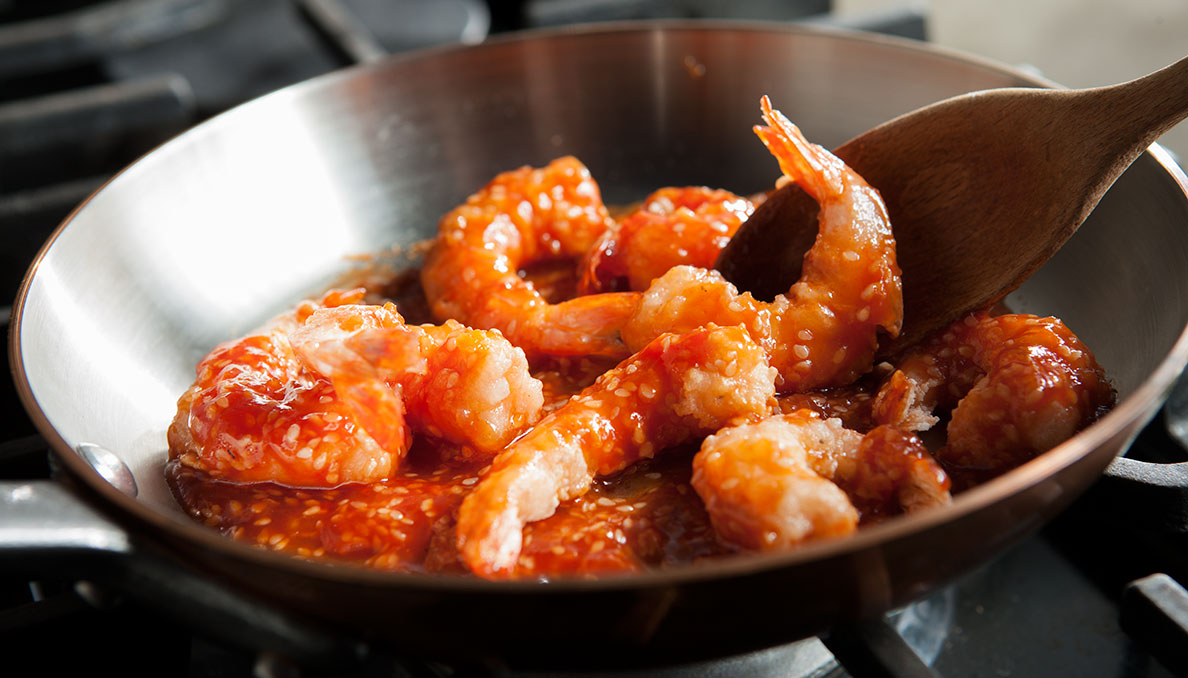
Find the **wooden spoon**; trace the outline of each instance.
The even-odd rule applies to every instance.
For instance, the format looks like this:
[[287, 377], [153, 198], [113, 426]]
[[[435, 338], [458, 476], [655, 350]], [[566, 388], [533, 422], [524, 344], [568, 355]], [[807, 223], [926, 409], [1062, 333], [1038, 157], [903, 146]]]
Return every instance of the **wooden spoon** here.
[[[843, 144], [834, 152], [881, 193], [891, 217], [904, 289], [904, 326], [900, 337], [882, 342], [879, 355], [888, 356], [971, 311], [990, 306], [1007, 295], [1051, 257], [1086, 218], [1112, 183], [1156, 138], [1188, 115], [1188, 62], [1188, 57], [1148, 76], [1115, 86], [1078, 90], [1011, 88], [980, 91], [948, 99], [893, 119]], [[799, 277], [803, 255], [816, 238], [815, 203], [794, 183], [774, 192], [743, 225], [717, 260], [717, 268], [735, 285], [767, 300], [787, 290]]]

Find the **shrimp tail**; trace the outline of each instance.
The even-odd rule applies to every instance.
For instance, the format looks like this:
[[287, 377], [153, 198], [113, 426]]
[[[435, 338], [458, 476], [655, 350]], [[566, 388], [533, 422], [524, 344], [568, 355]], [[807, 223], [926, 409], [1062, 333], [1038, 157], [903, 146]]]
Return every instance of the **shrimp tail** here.
[[621, 336], [621, 330], [636, 309], [641, 295], [636, 292], [609, 292], [595, 295], [579, 297], [546, 307], [547, 321], [539, 324], [539, 346], [545, 347], [551, 355], [587, 355], [621, 359], [631, 354]]
[[798, 184], [818, 201], [842, 195], [845, 191], [845, 166], [842, 161], [821, 147], [808, 141], [798, 127], [772, 106], [769, 98], [765, 94], [761, 100], [762, 115], [768, 126], [755, 125], [753, 130], [777, 160], [784, 175]]

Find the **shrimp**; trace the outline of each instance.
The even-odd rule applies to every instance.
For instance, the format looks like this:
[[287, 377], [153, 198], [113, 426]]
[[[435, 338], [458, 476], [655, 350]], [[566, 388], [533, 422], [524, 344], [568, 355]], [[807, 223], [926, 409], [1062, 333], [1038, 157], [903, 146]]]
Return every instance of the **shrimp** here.
[[706, 438], [693, 461], [692, 485], [701, 498], [720, 537], [750, 549], [778, 551], [807, 541], [849, 535], [856, 531], [863, 515], [900, 510], [912, 511], [949, 502], [948, 479], [915, 436], [888, 427], [879, 427], [866, 435], [844, 428], [838, 419], [824, 419], [806, 408], [753, 423], [726, 428]]
[[[489, 451], [500, 448], [538, 415], [542, 403], [541, 384], [529, 375], [525, 355], [497, 334], [465, 329], [455, 323], [441, 328], [407, 326], [394, 306], [345, 303], [361, 299], [361, 293], [327, 295], [321, 304], [307, 303], [273, 321], [260, 332], [218, 346], [199, 364], [197, 381], [179, 400], [178, 412], [169, 430], [169, 445], [179, 462], [219, 479], [240, 482], [271, 481], [299, 487], [332, 487], [348, 482], [372, 482], [386, 478], [397, 469], [411, 443], [413, 429]], [[439, 392], [432, 387], [435, 378], [453, 382], [453, 388]]]
[[500, 450], [538, 417], [543, 404], [543, 384], [531, 376], [525, 354], [496, 331], [471, 329], [451, 320], [442, 325], [357, 328], [353, 308], [317, 310], [292, 340], [299, 354], [333, 385], [340, 397], [355, 405], [355, 419], [369, 431], [382, 430], [402, 414], [411, 428], [454, 443], [468, 445], [483, 453]]
[[218, 345], [197, 366], [197, 380], [179, 399], [177, 413], [168, 431], [169, 446], [178, 462], [219, 479], [240, 482], [274, 481], [296, 486], [327, 487], [350, 481], [370, 481], [384, 478], [396, 467], [409, 435], [401, 416], [383, 428], [370, 432], [356, 422], [354, 406], [340, 398], [331, 384], [303, 361], [291, 342], [291, 334], [314, 313], [323, 307], [349, 307], [361, 309], [356, 318], [360, 324], [378, 327], [403, 325], [403, 320], [392, 306], [341, 306], [362, 298], [362, 292], [328, 294], [320, 303], [308, 302], [277, 318], [255, 333]]
[[459, 509], [457, 528], [458, 549], [469, 569], [485, 577], [506, 576], [517, 562], [522, 544], [524, 524], [551, 516], [560, 503], [586, 493], [595, 477], [608, 475], [670, 447], [705, 435], [730, 422], [764, 417], [773, 407], [775, 375], [762, 350], [740, 328], [707, 326], [682, 335], [667, 334], [657, 338], [637, 354], [600, 376], [595, 383], [543, 418], [535, 427], [501, 452]]
[[779, 370], [781, 393], [848, 384], [871, 369], [880, 330], [897, 336], [902, 322], [902, 289], [891, 227], [882, 200], [875, 189], [828, 151], [807, 141], [793, 124], [772, 108], [766, 96], [761, 105], [768, 126], [754, 129], [778, 160], [786, 176], [800, 184], [820, 205], [818, 240], [805, 256], [801, 279], [770, 303], [759, 302], [748, 293], [741, 294], [717, 272], [686, 266], [673, 267], [648, 288], [621, 333], [628, 346], [634, 349], [666, 330], [678, 332], [709, 322], [725, 325], [742, 325], [769, 354], [772, 365]]
[[927, 430], [939, 421], [933, 410], [953, 407], [945, 444], [937, 453], [937, 458], [950, 467], [998, 473], [1008, 470], [1059, 444], [1098, 418], [1114, 403], [1115, 393], [1093, 355], [1060, 320], [1023, 314], [991, 315], [983, 311], [966, 316], [908, 352], [879, 391], [874, 406], [876, 420], [910, 430]]
[[440, 220], [439, 231], [422, 268], [421, 280], [432, 312], [440, 320], [453, 319], [479, 329], [499, 329], [511, 342], [531, 355], [598, 355], [622, 359], [629, 354], [619, 336], [619, 329], [636, 305], [636, 293], [596, 294], [550, 305], [534, 286], [520, 277], [519, 269], [537, 262], [582, 256], [613, 223], [588, 170], [574, 157], [562, 157], [541, 169], [525, 168], [503, 173]]
[[891, 426], [880, 425], [865, 434], [853, 456], [840, 457], [833, 480], [843, 489], [860, 512], [864, 520], [945, 505], [951, 502], [950, 479], [919, 438], [911, 433]]
[[620, 289], [645, 291], [653, 280], [675, 265], [690, 265], [705, 268], [713, 266], [720, 252], [755, 208], [751, 201], [727, 191], [701, 187], [661, 188], [649, 196], [637, 210], [606, 231], [584, 258], [579, 268], [582, 275], [578, 289], [580, 295]]

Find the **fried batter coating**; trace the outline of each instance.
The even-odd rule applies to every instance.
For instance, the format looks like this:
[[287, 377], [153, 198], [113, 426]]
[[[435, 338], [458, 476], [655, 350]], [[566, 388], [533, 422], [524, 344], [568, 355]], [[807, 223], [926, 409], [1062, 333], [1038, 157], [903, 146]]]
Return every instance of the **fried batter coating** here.
[[725, 190], [695, 186], [662, 188], [648, 196], [637, 210], [606, 231], [584, 257], [579, 269], [582, 276], [578, 293], [587, 294], [624, 289], [642, 291], [672, 267], [682, 265], [711, 268], [730, 239], [755, 208], [751, 201]]
[[843, 426], [838, 419], [823, 419], [810, 410], [800, 410], [754, 423], [725, 428], [705, 440], [693, 462], [693, 486], [702, 498], [719, 536], [756, 551], [785, 549], [807, 541], [852, 534], [858, 527], [861, 515], [920, 509], [949, 502], [948, 479], [914, 436], [883, 426], [864, 436]]
[[199, 364], [197, 381], [180, 399], [178, 412], [169, 433], [170, 446], [181, 462], [223, 480], [242, 482], [271, 481], [300, 487], [332, 487], [345, 482], [372, 482], [386, 478], [398, 467], [410, 446], [413, 429], [488, 452], [499, 450], [539, 416], [543, 400], [541, 383], [530, 375], [524, 354], [496, 332], [472, 330], [451, 322], [442, 327], [406, 325], [393, 305], [376, 306], [341, 302], [342, 297], [328, 297], [330, 305], [302, 308], [275, 321], [265, 332], [220, 345]]
[[459, 549], [469, 569], [485, 577], [504, 576], [515, 564], [520, 552], [524, 524], [551, 516], [559, 504], [587, 492], [594, 477], [608, 475], [675, 445], [704, 436], [731, 422], [763, 417], [773, 409], [774, 375], [762, 350], [740, 329], [710, 326], [679, 335], [662, 335], [634, 356], [600, 376], [594, 384], [542, 419], [536, 426], [501, 453], [460, 508], [457, 527]]
[[933, 410], [953, 408], [944, 447], [937, 452], [937, 458], [954, 467], [999, 473], [1014, 467], [1059, 444], [1096, 419], [1114, 403], [1114, 393], [1100, 366], [1085, 345], [1059, 320], [1023, 314], [992, 316], [982, 311], [965, 317], [908, 352], [879, 392], [874, 405], [876, 420], [911, 430], [926, 430], [939, 421]]
[[527, 167], [501, 174], [441, 219], [438, 235], [423, 265], [421, 278], [428, 301], [438, 320], [454, 319], [474, 328], [499, 329], [512, 343], [524, 349], [529, 356], [544, 355], [562, 356], [595, 355], [622, 358], [630, 354], [619, 338], [619, 329], [636, 304], [636, 293], [615, 293], [587, 296], [551, 305], [531, 284], [520, 277], [519, 270], [537, 261], [583, 256], [612, 223], [597, 186], [586, 167], [573, 157], [562, 157], [539, 169]]

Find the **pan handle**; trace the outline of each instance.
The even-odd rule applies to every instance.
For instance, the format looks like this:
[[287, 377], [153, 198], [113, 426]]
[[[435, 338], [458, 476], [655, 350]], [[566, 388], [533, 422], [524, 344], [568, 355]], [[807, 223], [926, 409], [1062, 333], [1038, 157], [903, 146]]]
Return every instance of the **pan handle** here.
[[356, 641], [279, 609], [194, 571], [153, 544], [134, 541], [127, 531], [58, 481], [0, 481], [0, 572], [40, 579], [50, 577], [87, 580], [112, 587], [129, 598], [167, 616], [175, 617], [195, 630], [233, 646], [260, 653], [261, 658], [278, 659], [313, 668], [337, 668], [357, 666], [368, 649]]
[[111, 561], [114, 557], [130, 555], [132, 547], [128, 534], [119, 526], [107, 519], [77, 497], [61, 484], [50, 481], [0, 481], [0, 570], [45, 576], [49, 572], [66, 576], [79, 576], [94, 569], [97, 561]]

